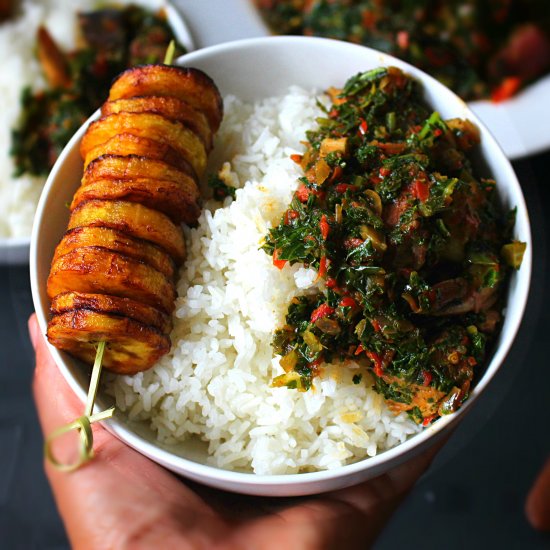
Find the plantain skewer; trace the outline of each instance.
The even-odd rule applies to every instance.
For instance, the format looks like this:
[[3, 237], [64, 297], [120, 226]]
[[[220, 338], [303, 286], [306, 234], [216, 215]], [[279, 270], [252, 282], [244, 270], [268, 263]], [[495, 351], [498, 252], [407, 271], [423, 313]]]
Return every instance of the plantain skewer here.
[[[46, 439], [44, 445], [44, 456], [51, 465], [60, 471], [69, 472], [76, 470], [93, 458], [93, 432], [91, 427], [92, 423], [105, 420], [112, 417], [115, 410], [114, 406], [100, 413], [92, 414], [99, 384], [102, 367], [103, 355], [105, 350], [106, 342], [101, 340], [98, 344], [89, 386], [84, 414], [72, 422], [53, 431]], [[78, 458], [73, 462], [65, 463], [58, 460], [52, 450], [52, 442], [62, 435], [76, 429], [80, 437]], [[172, 40], [167, 49], [163, 64], [168, 65], [172, 63], [175, 51], [175, 44]]]

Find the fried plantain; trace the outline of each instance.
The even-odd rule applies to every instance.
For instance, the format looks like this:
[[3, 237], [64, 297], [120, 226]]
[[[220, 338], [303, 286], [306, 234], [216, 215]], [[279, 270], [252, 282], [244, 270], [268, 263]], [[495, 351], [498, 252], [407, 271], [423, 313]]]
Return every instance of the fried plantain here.
[[110, 250], [148, 264], [165, 275], [168, 279], [172, 280], [175, 273], [174, 262], [166, 252], [157, 246], [145, 240], [133, 238], [123, 232], [105, 227], [89, 227], [77, 227], [67, 231], [55, 250], [53, 261], [77, 248], [96, 246]]
[[91, 162], [106, 155], [146, 157], [150, 159], [161, 161], [175, 168], [197, 181], [197, 176], [191, 164], [172, 147], [170, 145], [151, 139], [127, 133], [123, 133], [112, 137], [107, 141], [89, 150], [84, 160], [84, 168], [86, 169]]
[[119, 199], [142, 204], [147, 207], [158, 210], [171, 218], [174, 222], [179, 224], [183, 221], [192, 225], [200, 215], [199, 199], [200, 195], [196, 185], [189, 177], [185, 182], [179, 183], [163, 180], [157, 180], [150, 178], [137, 178], [120, 180], [113, 179], [107, 180], [99, 179], [88, 182], [80, 187], [74, 196], [71, 206], [72, 211], [85, 201], [96, 199], [115, 200]]
[[163, 161], [141, 156], [130, 155], [126, 156], [112, 155], [104, 155], [94, 160], [87, 166], [81, 183], [86, 184], [95, 179], [131, 179], [148, 177], [159, 180], [166, 180], [179, 183], [181, 181], [189, 177], [189, 174], [177, 169]]
[[73, 291], [85, 293], [96, 293], [131, 298], [170, 313], [174, 310], [175, 289], [174, 284], [161, 273], [148, 265], [123, 255], [98, 247], [93, 246], [76, 249], [60, 257], [52, 264], [50, 274], [47, 281], [47, 292], [50, 300], [64, 292]]
[[49, 342], [57, 348], [81, 359], [87, 363], [93, 363], [96, 352], [96, 345], [101, 341], [107, 342], [102, 362], [103, 366], [118, 374], [133, 374], [147, 369], [153, 366], [161, 356], [167, 353], [170, 348], [170, 338], [154, 328], [127, 317], [119, 317], [83, 309], [79, 309], [52, 316], [48, 326], [47, 335]]
[[112, 84], [109, 97], [110, 101], [121, 99], [144, 96], [176, 97], [185, 101], [194, 108], [204, 113], [208, 120], [212, 131], [217, 131], [223, 116], [223, 102], [218, 89], [212, 80], [204, 73], [198, 69], [161, 65], [148, 65], [129, 69], [119, 75]]
[[81, 155], [84, 160], [90, 151], [96, 147], [110, 140], [113, 136], [123, 133], [129, 133], [136, 136], [155, 140], [170, 146], [185, 158], [193, 168], [198, 177], [202, 177], [206, 167], [207, 153], [204, 145], [195, 133], [178, 122], [173, 122], [160, 115], [148, 113], [119, 113], [103, 117], [90, 124], [81, 141], [80, 148]]
[[163, 333], [167, 333], [171, 330], [172, 325], [170, 316], [156, 308], [150, 306], [139, 301], [128, 298], [102, 294], [98, 294], [74, 292], [69, 291], [58, 295], [52, 300], [50, 310], [53, 315], [61, 314], [75, 310], [84, 309], [96, 312], [128, 318], [153, 327]]
[[213, 140], [212, 132], [207, 118], [203, 113], [195, 109], [183, 100], [175, 97], [145, 96], [147, 97], [133, 97], [126, 99], [120, 99], [104, 103], [101, 109], [102, 116], [106, 116], [123, 112], [130, 113], [151, 113], [161, 115], [172, 121], [179, 122], [194, 132], [201, 140], [209, 152], [212, 148]]
[[93, 226], [98, 227], [107, 227], [121, 231], [132, 237], [152, 242], [167, 252], [179, 264], [185, 259], [185, 243], [181, 228], [177, 227], [166, 215], [140, 204], [124, 201], [91, 200], [81, 204], [72, 212], [69, 222], [69, 228]]
[[69, 88], [72, 83], [68, 65], [67, 55], [63, 53], [56, 41], [53, 38], [45, 26], [41, 25], [38, 27], [36, 37], [37, 41], [36, 46], [38, 58], [42, 67], [43, 72], [50, 87], [55, 88]]

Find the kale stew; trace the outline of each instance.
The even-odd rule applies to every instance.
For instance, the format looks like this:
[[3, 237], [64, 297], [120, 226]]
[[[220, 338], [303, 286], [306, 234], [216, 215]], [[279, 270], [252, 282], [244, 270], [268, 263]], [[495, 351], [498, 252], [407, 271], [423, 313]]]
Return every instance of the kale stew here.
[[331, 105], [325, 108], [317, 128], [308, 132], [305, 154], [292, 156], [304, 174], [280, 223], [269, 231], [262, 246], [280, 270], [295, 262], [317, 270], [316, 287], [291, 300], [284, 325], [274, 333], [273, 345], [285, 373], [273, 380], [273, 385], [308, 391], [327, 362], [355, 370], [354, 383], [372, 384], [395, 413], [406, 411], [412, 419], [425, 425], [461, 406], [480, 373], [502, 319], [503, 291], [509, 273], [520, 266], [526, 244], [512, 240], [515, 212], [502, 212], [498, 205], [496, 181], [478, 176], [470, 157], [480, 139], [478, 128], [466, 119], [444, 120], [425, 103], [420, 84], [395, 67], [373, 69], [350, 78], [342, 89], [328, 89]]
[[427, 72], [452, 89], [465, 100], [471, 100], [490, 97], [496, 102], [508, 99], [529, 83], [550, 72], [550, 12], [547, 0], [386, 0], [255, 0], [256, 5], [273, 31], [279, 34], [299, 34], [328, 37], [362, 44], [398, 57]]
[[[72, 136], [85, 121], [104, 101], [113, 78], [125, 69], [137, 65], [162, 61], [169, 42], [175, 38], [163, 11], [155, 14], [141, 7], [130, 4], [123, 8], [112, 7], [78, 14], [78, 29], [81, 39], [81, 46], [73, 52], [63, 52], [55, 42], [45, 27], [39, 27], [37, 38], [37, 55], [48, 85], [47, 89], [36, 91], [26, 88], [21, 93], [22, 114], [17, 126], [12, 132], [12, 144], [11, 151], [16, 169], [15, 178], [25, 173], [42, 176], [47, 175], [64, 147]], [[176, 55], [184, 53], [183, 47], [177, 44]]]

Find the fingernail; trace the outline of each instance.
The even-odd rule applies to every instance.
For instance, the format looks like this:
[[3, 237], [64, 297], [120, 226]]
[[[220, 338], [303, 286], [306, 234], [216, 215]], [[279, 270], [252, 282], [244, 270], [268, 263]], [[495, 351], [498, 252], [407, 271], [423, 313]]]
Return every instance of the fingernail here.
[[36, 349], [39, 333], [39, 329], [37, 321], [35, 314], [32, 314], [28, 322], [28, 326], [30, 338], [32, 344], [34, 349]]

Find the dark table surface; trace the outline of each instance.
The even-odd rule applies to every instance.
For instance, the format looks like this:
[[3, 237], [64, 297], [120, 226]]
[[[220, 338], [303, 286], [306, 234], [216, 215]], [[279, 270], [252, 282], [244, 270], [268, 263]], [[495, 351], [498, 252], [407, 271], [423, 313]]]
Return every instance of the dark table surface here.
[[[487, 391], [460, 425], [429, 471], [423, 477], [386, 527], [375, 547], [380, 550], [403, 548], [452, 549], [497, 547], [508, 549], [550, 549], [550, 536], [534, 532], [526, 521], [523, 510], [529, 487], [550, 453], [550, 338], [547, 332], [550, 328], [550, 285], [546, 284], [547, 247], [550, 224], [546, 219], [546, 208], [550, 209], [550, 152], [514, 163], [530, 212], [534, 241], [534, 272], [530, 297], [524, 321], [509, 357]], [[42, 439], [32, 398], [31, 388], [34, 360], [26, 328], [26, 320], [33, 309], [30, 291], [28, 266], [0, 266], [0, 436], [0, 548], [8, 550], [59, 550], [69, 548], [66, 536], [43, 472], [42, 461]]]

